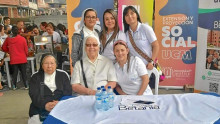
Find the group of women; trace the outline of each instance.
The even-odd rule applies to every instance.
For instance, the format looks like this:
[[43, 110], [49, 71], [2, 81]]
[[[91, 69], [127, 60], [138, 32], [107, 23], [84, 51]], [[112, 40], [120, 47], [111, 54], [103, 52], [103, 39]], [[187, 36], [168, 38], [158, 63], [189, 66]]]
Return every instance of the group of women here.
[[[148, 87], [149, 78], [147, 74], [147, 69], [153, 69], [153, 63], [157, 56], [159, 49], [159, 47], [156, 36], [152, 28], [148, 25], [142, 23], [139, 15], [136, 9], [132, 6], [129, 6], [124, 9], [123, 16], [124, 32], [119, 29], [118, 22], [117, 14], [114, 10], [110, 9], [106, 10], [103, 15], [103, 28], [101, 32], [97, 32], [95, 29], [95, 26], [97, 18], [97, 14], [95, 10], [90, 8], [84, 11], [83, 16], [84, 25], [79, 30], [75, 32], [72, 38], [72, 64], [74, 68], [71, 82], [73, 91], [77, 94], [85, 94], [90, 95], [95, 93], [96, 88], [102, 85], [106, 86], [111, 85], [120, 94], [140, 94], [138, 95], [147, 94], [153, 94], [149, 86]], [[90, 53], [92, 52], [96, 53], [95, 59], [90, 58]], [[103, 58], [109, 58], [103, 63], [107, 63], [103, 67], [100, 60], [104, 61]], [[114, 67], [112, 67], [112, 64], [108, 64], [108, 61], [112, 62]], [[93, 39], [94, 43], [90, 43], [91, 39]], [[78, 60], [83, 60], [82, 63]], [[111, 75], [108, 73], [111, 72]]]
[[[115, 11], [111, 9], [106, 10], [103, 15], [103, 28], [101, 32], [95, 29], [95, 26], [97, 18], [97, 14], [95, 10], [91, 8], [87, 9], [83, 12], [82, 19], [83, 25], [72, 35], [72, 51], [71, 56], [74, 69], [70, 80], [67, 74], [63, 71], [56, 69], [56, 60], [54, 56], [49, 54], [41, 58], [41, 70], [36, 73], [32, 76], [32, 82], [30, 82], [30, 86], [29, 93], [32, 100], [30, 111], [29, 113], [30, 117], [29, 122], [39, 119], [39, 115], [41, 115], [41, 110], [50, 111], [57, 103], [62, 96], [69, 95], [74, 91], [74, 95], [94, 95], [96, 91], [97, 87], [103, 86], [108, 87], [115, 88], [118, 93], [122, 95], [129, 95], [133, 94], [140, 95], [152, 95], [152, 91], [148, 84], [149, 80], [147, 69], [153, 69], [153, 63], [157, 56], [159, 50], [159, 46], [155, 34], [150, 26], [142, 23], [139, 15], [136, 9], [132, 6], [128, 6], [124, 10], [123, 14], [124, 32], [119, 29], [117, 15]], [[45, 92], [41, 95], [42, 90]]]

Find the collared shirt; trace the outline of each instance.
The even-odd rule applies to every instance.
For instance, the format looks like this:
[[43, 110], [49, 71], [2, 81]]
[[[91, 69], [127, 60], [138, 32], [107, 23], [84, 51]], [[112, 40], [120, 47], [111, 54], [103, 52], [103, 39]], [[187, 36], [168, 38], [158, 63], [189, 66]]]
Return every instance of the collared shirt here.
[[[118, 63], [115, 63], [116, 74], [118, 79], [118, 83], [123, 91], [124, 92], [127, 94], [132, 95], [136, 95], [140, 89], [142, 84], [142, 80], [141, 76], [148, 74], [147, 70], [145, 65], [141, 59], [137, 57], [131, 56], [130, 59], [129, 68], [127, 72], [128, 64], [127, 62], [123, 67], [120, 67]], [[149, 84], [143, 94], [144, 95], [153, 95], [151, 88], [150, 89]]]
[[[133, 32], [129, 27], [129, 31], [130, 30], [133, 37], [135, 43], [138, 48], [144, 52], [147, 56], [151, 58], [152, 56], [152, 48], [151, 43], [152, 43], [157, 40], [156, 36], [153, 30], [149, 25], [140, 23], [138, 22], [137, 30]], [[130, 51], [131, 55], [136, 56], [137, 56], [146, 64], [148, 63], [143, 57], [139, 55], [133, 47], [131, 43], [130, 42], [129, 36], [127, 31], [126, 33], [126, 37], [128, 41], [128, 47]]]
[[[94, 63], [90, 61], [88, 57], [84, 57], [83, 60], [83, 65], [84, 71], [88, 86], [88, 88], [95, 90], [98, 88], [96, 87], [105, 86], [108, 82], [109, 81], [113, 81], [117, 82], [117, 80], [114, 66], [112, 62], [112, 61], [105, 57], [101, 55], [98, 55], [98, 56]], [[84, 86], [85, 86], [84, 83], [83, 79], [81, 66], [80, 61], [77, 61], [74, 67], [71, 80], [71, 84], [80, 84]]]
[[[102, 55], [105, 56], [114, 62], [116, 58], [115, 58], [113, 50], [113, 46], [114, 42], [118, 40], [122, 40], [126, 42], [126, 35], [123, 33], [125, 32], [119, 31], [115, 38], [116, 39], [114, 39], [108, 43], [103, 52]], [[106, 37], [107, 40], [105, 41], [107, 42], [113, 34], [113, 32], [109, 33]], [[103, 47], [102, 45], [102, 49], [103, 51]]]
[[49, 89], [53, 92], [56, 90], [55, 78], [56, 72], [56, 70], [53, 74], [49, 75], [45, 73], [44, 74], [45, 77], [44, 80], [45, 85], [47, 85]]
[[93, 31], [92, 31], [85, 26], [84, 27], [83, 29], [84, 33], [84, 38], [90, 35], [94, 35], [98, 38], [96, 39], [99, 39], [98, 33], [93, 29]]

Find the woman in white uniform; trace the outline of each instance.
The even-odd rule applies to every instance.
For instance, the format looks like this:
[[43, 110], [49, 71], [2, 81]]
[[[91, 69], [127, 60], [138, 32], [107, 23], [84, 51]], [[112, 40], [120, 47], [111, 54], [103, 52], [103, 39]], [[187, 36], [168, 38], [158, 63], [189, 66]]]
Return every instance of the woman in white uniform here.
[[106, 9], [103, 15], [103, 29], [101, 33], [100, 39], [101, 43], [101, 55], [102, 55], [110, 59], [114, 62], [115, 61], [115, 57], [113, 51], [113, 45], [115, 41], [120, 40], [126, 41], [126, 37], [124, 33], [125, 32], [120, 31], [118, 24], [118, 22], [117, 13], [112, 9]]
[[[139, 15], [136, 9], [132, 6], [128, 6], [124, 9], [123, 13], [123, 17], [124, 31], [126, 33], [126, 37], [128, 42], [128, 47], [132, 56], [138, 56], [145, 64], [148, 70], [149, 69], [153, 69], [153, 63], [157, 57], [159, 50], [159, 45], [155, 34], [152, 28], [147, 24], [142, 23]], [[136, 45], [136, 47], [140, 49], [144, 55], [146, 55], [150, 58], [148, 59], [147, 59], [140, 54], [134, 47], [131, 42], [131, 39], [133, 39], [133, 40]], [[130, 35], [131, 37], [128, 36]]]
[[119, 40], [114, 43], [114, 54], [116, 57], [116, 61], [117, 61], [114, 66], [115, 66], [116, 73], [118, 80], [118, 82], [115, 89], [121, 95], [153, 95], [152, 91], [148, 84], [149, 83], [149, 79], [147, 70], [145, 65], [142, 60], [138, 57], [134, 56], [129, 56], [129, 50], [127, 45], [125, 41]]

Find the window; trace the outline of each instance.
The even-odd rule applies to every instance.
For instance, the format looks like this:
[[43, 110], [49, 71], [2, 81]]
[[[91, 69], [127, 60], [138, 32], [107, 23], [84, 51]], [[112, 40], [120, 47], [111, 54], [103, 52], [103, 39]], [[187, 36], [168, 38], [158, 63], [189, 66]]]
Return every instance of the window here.
[[1, 16], [8, 16], [8, 8], [4, 7], [0, 7], [0, 12]]

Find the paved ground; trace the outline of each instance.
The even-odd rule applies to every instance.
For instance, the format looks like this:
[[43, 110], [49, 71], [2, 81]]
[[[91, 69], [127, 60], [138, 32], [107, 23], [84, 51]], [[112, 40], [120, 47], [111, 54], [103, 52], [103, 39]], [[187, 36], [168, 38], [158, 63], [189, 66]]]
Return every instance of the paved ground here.
[[[25, 90], [19, 89], [14, 91], [12, 90], [4, 91], [3, 94], [3, 96], [0, 96], [0, 124], [26, 124], [28, 119], [28, 115], [29, 107], [31, 101], [28, 94], [28, 90]], [[159, 89], [159, 94], [173, 94], [186, 93], [182, 90], [171, 90]]]

